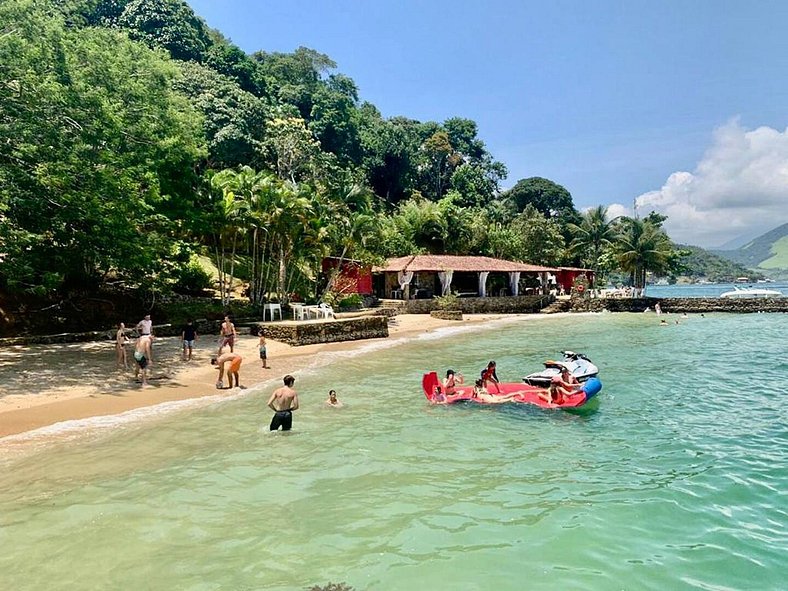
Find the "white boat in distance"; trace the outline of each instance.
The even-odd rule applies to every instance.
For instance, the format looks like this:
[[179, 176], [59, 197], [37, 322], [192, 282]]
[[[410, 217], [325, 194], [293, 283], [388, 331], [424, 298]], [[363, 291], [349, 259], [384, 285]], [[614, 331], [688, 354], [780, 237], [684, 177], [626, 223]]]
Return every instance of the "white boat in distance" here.
[[766, 298], [780, 298], [785, 296], [781, 291], [776, 290], [755, 288], [749, 287], [745, 288], [741, 288], [734, 286], [733, 290], [722, 293], [719, 297], [731, 299], [743, 299]]

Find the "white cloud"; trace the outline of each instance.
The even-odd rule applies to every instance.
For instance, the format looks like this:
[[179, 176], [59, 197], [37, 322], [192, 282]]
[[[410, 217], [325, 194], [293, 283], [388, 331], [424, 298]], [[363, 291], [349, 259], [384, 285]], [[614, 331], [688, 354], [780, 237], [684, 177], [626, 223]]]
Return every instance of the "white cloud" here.
[[[782, 132], [765, 126], [752, 130], [744, 129], [736, 119], [715, 130], [713, 142], [693, 172], [675, 172], [670, 175], [661, 189], [642, 194], [636, 199], [638, 211], [642, 216], [653, 210], [668, 216], [664, 227], [671, 238], [678, 242], [714, 247], [736, 237], [768, 231], [788, 220], [788, 129]], [[615, 203], [611, 208], [616, 207], [627, 209]]]

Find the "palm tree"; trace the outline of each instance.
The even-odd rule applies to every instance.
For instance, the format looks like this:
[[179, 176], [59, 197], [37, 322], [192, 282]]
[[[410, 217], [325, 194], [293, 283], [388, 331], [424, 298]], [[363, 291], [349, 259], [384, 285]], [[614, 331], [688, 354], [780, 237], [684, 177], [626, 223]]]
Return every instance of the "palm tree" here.
[[644, 288], [646, 275], [649, 270], [659, 273], [668, 271], [674, 254], [674, 250], [671, 241], [662, 229], [649, 220], [643, 220], [623, 217], [621, 221], [621, 230], [614, 246], [619, 264], [623, 270], [630, 273], [636, 294]]
[[573, 238], [570, 247], [570, 254], [577, 256], [594, 271], [594, 277], [598, 274], [600, 258], [604, 252], [616, 240], [616, 229], [614, 223], [607, 220], [607, 207], [601, 205], [588, 211], [584, 214], [580, 225], [572, 223], [567, 226]]

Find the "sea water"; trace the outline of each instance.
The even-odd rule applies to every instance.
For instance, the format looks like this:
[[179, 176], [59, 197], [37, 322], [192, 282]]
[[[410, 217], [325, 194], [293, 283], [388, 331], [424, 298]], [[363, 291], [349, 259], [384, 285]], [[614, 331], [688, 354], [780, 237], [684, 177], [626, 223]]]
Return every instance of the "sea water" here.
[[[0, 468], [0, 590], [140, 589], [153, 590], [301, 589], [341, 581], [357, 590], [686, 589], [785, 589], [788, 572], [788, 427], [786, 406], [788, 314], [662, 316], [670, 325], [661, 327], [655, 314], [600, 314], [544, 317], [525, 316], [481, 327], [465, 327], [402, 340], [377, 341], [356, 353], [321, 355], [314, 368], [296, 375], [301, 402], [292, 433], [269, 433], [266, 402], [273, 383], [241, 395], [165, 412], [142, 411], [123, 420], [79, 423], [26, 440], [23, 454], [6, 455]], [[428, 406], [419, 387], [423, 371], [456, 369], [472, 380], [489, 360], [496, 359], [500, 379], [514, 382], [566, 348], [587, 353], [600, 368], [604, 387], [594, 408], [576, 413], [523, 406]], [[323, 407], [329, 388], [337, 390], [344, 409]], [[17, 441], [0, 439], [0, 449]]]

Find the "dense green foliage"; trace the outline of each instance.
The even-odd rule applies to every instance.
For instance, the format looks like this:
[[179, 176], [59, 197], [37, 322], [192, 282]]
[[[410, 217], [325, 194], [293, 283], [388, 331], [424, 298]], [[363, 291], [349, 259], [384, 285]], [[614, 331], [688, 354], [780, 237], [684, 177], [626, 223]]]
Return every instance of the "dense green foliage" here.
[[747, 277], [751, 279], [757, 279], [762, 277], [761, 273], [756, 273], [740, 264], [698, 247], [686, 245], [679, 245], [681, 252], [681, 275], [696, 279], [702, 278], [712, 282], [730, 282], [739, 277]]
[[506, 193], [499, 189], [508, 172], [487, 150], [474, 121], [457, 116], [438, 123], [383, 116], [375, 106], [360, 100], [358, 88], [329, 57], [304, 46], [291, 53], [245, 53], [207, 25], [181, 0], [5, 0], [0, 6], [0, 214], [0, 287], [10, 291], [64, 295], [76, 291], [93, 291], [111, 283], [157, 290], [199, 290], [208, 280], [192, 262], [197, 254], [210, 256], [219, 272], [219, 290], [225, 303], [241, 285], [254, 305], [272, 297], [319, 297], [331, 289], [332, 276], [319, 283], [320, 260], [327, 255], [371, 261], [418, 252], [487, 255], [548, 265], [586, 265], [599, 271], [622, 269], [640, 286], [647, 271], [667, 272], [677, 267], [677, 256], [656, 219], [606, 221], [603, 207], [581, 216], [566, 188], [540, 177], [520, 180]]

